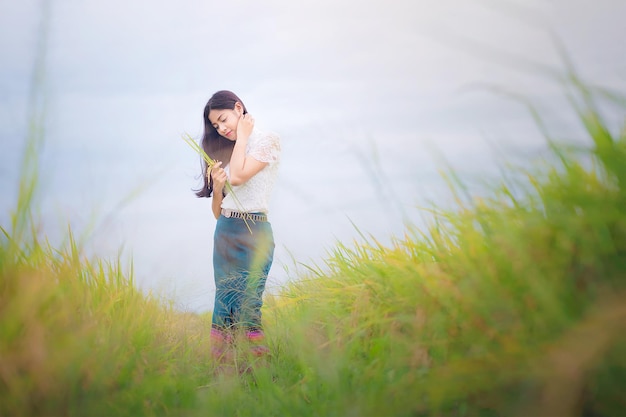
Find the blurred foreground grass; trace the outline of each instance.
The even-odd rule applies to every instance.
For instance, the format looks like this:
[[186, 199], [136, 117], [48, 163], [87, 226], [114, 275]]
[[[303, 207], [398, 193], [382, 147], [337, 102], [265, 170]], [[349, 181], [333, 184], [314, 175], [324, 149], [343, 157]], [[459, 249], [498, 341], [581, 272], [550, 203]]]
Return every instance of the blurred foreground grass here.
[[[552, 163], [518, 172], [525, 180], [494, 186], [489, 196], [478, 199], [459, 198], [456, 210], [435, 212], [428, 230], [410, 230], [387, 248], [370, 239], [352, 246], [338, 244], [327, 261], [328, 272], [314, 270], [287, 286], [280, 295], [266, 299], [265, 320], [273, 354], [267, 361], [245, 365], [247, 371], [216, 375], [208, 354], [209, 318], [178, 312], [165, 303], [139, 292], [133, 284], [132, 271], [123, 272], [119, 260], [86, 259], [69, 230], [66, 244], [56, 249], [37, 233], [31, 214], [32, 186], [24, 184], [12, 227], [4, 227], [0, 250], [0, 416], [142, 416], [147, 415], [236, 416], [626, 416], [626, 132], [610, 132], [593, 105], [594, 94], [577, 82], [572, 104], [589, 135], [589, 150], [574, 150], [554, 144]], [[465, 194], [462, 183], [451, 180], [451, 190], [458, 196]], [[624, 104], [612, 102], [623, 114]], [[37, 178], [31, 171], [24, 178]]]

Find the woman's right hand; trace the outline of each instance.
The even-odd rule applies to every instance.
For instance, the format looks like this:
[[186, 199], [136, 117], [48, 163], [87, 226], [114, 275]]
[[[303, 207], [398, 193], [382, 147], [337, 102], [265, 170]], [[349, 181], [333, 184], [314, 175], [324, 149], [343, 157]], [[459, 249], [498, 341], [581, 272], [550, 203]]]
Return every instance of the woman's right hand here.
[[213, 187], [214, 191], [221, 192], [227, 180], [227, 176], [224, 169], [221, 167], [222, 163], [221, 161], [217, 161], [212, 168], [207, 168], [207, 175], [210, 175], [213, 181]]

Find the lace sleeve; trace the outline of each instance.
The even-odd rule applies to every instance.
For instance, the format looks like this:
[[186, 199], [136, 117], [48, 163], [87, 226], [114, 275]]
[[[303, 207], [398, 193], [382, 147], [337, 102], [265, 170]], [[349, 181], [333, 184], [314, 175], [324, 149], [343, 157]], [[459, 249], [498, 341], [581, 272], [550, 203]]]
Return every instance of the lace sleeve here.
[[255, 135], [254, 141], [249, 142], [249, 155], [260, 162], [275, 163], [279, 161], [281, 148], [280, 145], [280, 138], [274, 133], [264, 133]]

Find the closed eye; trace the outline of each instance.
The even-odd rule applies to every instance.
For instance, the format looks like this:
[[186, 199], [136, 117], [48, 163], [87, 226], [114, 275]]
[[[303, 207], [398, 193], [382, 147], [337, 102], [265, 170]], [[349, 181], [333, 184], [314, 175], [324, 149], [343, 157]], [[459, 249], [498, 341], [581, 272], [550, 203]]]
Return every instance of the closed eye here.
[[[227, 115], [223, 115], [225, 116], [220, 116], [217, 120], [217, 122], [221, 123], [225, 123], [228, 117]], [[219, 128], [219, 127], [218, 123], [213, 123], [212, 125], [217, 131]]]

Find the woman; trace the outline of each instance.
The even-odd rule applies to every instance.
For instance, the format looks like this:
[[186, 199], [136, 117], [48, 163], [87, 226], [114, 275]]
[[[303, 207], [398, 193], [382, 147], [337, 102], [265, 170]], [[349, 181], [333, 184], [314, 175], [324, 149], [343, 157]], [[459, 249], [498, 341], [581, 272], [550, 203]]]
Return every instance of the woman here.
[[[211, 332], [212, 352], [216, 358], [221, 357], [232, 342], [235, 330], [241, 330], [251, 344], [252, 353], [258, 356], [268, 353], [268, 349], [263, 345], [264, 335], [261, 323], [262, 298], [267, 277], [273, 260], [274, 244], [272, 229], [268, 219], [270, 197], [276, 179], [280, 156], [280, 141], [277, 135], [260, 131], [254, 125], [254, 120], [241, 100], [232, 92], [223, 90], [215, 93], [209, 100], [204, 109], [204, 134], [202, 140], [202, 148], [216, 163], [211, 167], [203, 164], [204, 187], [196, 193], [198, 197], [212, 197], [212, 211], [217, 220], [214, 236], [213, 262], [216, 290]], [[227, 181], [232, 187], [232, 194], [227, 191]]]

